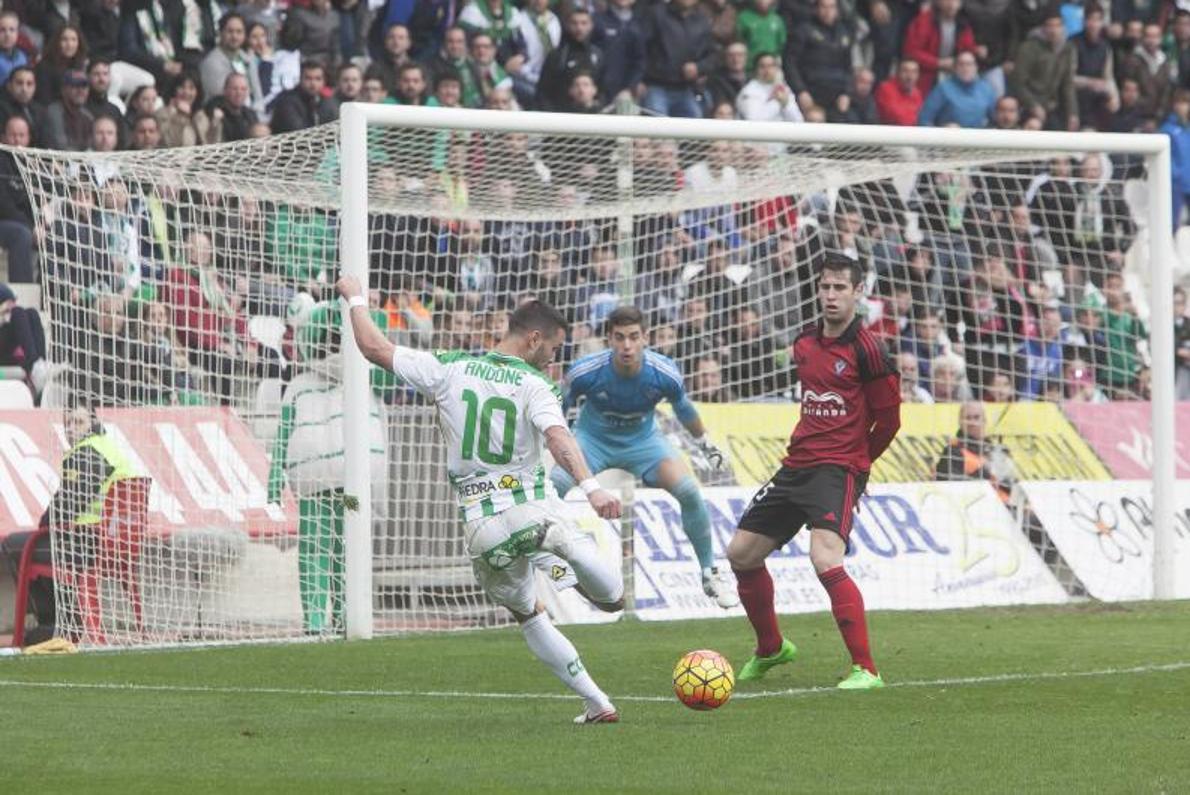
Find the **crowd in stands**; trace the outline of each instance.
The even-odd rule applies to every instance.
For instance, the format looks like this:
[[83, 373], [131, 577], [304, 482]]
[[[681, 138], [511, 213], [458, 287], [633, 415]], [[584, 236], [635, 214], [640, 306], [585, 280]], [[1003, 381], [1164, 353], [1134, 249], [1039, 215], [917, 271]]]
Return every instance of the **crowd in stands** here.
[[[5, 145], [100, 153], [207, 145], [304, 130], [336, 119], [343, 102], [593, 113], [606, 112], [775, 121], [1166, 133], [1174, 146], [1172, 178], [1176, 229], [1190, 200], [1190, 5], [1169, 0], [1113, 0], [1106, 4], [1022, 0], [525, 0], [291, 0], [247, 0], [232, 6], [205, 0], [16, 0], [0, 14], [0, 139]], [[797, 387], [787, 350], [797, 330], [814, 317], [812, 268], [826, 249], [858, 256], [870, 271], [865, 316], [897, 353], [906, 401], [1145, 399], [1148, 392], [1147, 334], [1125, 276], [1125, 259], [1139, 233], [1123, 181], [1146, 176], [1137, 159], [1089, 155], [919, 174], [911, 186], [880, 179], [833, 192], [638, 217], [628, 236], [616, 221], [462, 221], [378, 215], [373, 218], [374, 299], [393, 333], [418, 344], [482, 349], [498, 338], [509, 307], [531, 295], [562, 306], [573, 323], [568, 358], [599, 344], [601, 320], [620, 302], [634, 299], [647, 313], [653, 346], [680, 361], [695, 400], [778, 399]], [[328, 298], [337, 259], [335, 217], [316, 208], [140, 184], [97, 162], [69, 175], [68, 201], [36, 209], [11, 153], [0, 153], [0, 246], [7, 250], [10, 282], [46, 278], [56, 324], [79, 332], [63, 351], [76, 388], [109, 403], [236, 400], [236, 383], [281, 375], [292, 351], [265, 346], [248, 328], [253, 315], [282, 316], [296, 291]], [[452, 164], [474, 165], [483, 140], [454, 141], [424, 162], [449, 202], [465, 206], [469, 192], [516, 193], [518, 182], [537, 182], [566, 209], [615, 176], [595, 146], [583, 163], [539, 140], [507, 135], [482, 155], [505, 168], [502, 182], [458, 179]], [[757, 160], [756, 146], [639, 141], [632, 152], [639, 183], [728, 195]], [[1179, 398], [1190, 398], [1190, 330], [1179, 314]], [[411, 175], [380, 169], [371, 178], [408, 185]]]

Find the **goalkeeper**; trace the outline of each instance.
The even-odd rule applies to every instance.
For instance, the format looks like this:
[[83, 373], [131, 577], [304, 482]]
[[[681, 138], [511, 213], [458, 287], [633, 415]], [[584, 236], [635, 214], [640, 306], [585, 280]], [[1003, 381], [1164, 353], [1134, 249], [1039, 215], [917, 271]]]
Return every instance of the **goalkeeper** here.
[[[680, 505], [683, 528], [698, 558], [704, 592], [724, 609], [736, 606], [740, 600], [715, 566], [708, 511], [696, 480], [654, 424], [655, 406], [664, 398], [670, 402], [679, 421], [689, 431], [703, 456], [716, 470], [723, 465], [723, 453], [708, 439], [699, 413], [686, 396], [680, 372], [671, 358], [646, 349], [646, 332], [643, 314], [636, 306], [621, 306], [611, 312], [606, 321], [608, 349], [582, 358], [573, 365], [567, 376], [566, 408], [574, 407], [580, 397], [585, 397], [574, 432], [593, 472], [619, 467], [640, 478], [648, 486], [659, 486], [673, 495]], [[562, 468], [555, 466], [551, 478], [560, 496], [564, 497], [576, 483], [573, 477]]]
[[[299, 592], [305, 633], [318, 636], [328, 629], [341, 633], [343, 626], [344, 590], [344, 494], [342, 488], [344, 469], [342, 363], [340, 353], [340, 313], [336, 303], [319, 303], [295, 332], [295, 345], [300, 369], [287, 386], [282, 404], [280, 425], [274, 444], [269, 481], [269, 502], [279, 503], [286, 479], [299, 501], [299, 545], [298, 554]], [[386, 474], [386, 429], [381, 404], [373, 392], [369, 425], [371, 479], [376, 494], [383, 493]]]

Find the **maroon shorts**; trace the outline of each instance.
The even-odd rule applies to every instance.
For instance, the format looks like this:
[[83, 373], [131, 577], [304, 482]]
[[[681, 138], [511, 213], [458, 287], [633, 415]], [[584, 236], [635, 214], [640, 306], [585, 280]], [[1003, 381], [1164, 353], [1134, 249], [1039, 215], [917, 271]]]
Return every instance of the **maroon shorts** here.
[[739, 528], [775, 538], [783, 546], [803, 527], [832, 530], [847, 541], [851, 529], [854, 510], [867, 483], [868, 473], [856, 473], [844, 467], [835, 465], [821, 465], [796, 469], [783, 466], [757, 491], [738, 522]]

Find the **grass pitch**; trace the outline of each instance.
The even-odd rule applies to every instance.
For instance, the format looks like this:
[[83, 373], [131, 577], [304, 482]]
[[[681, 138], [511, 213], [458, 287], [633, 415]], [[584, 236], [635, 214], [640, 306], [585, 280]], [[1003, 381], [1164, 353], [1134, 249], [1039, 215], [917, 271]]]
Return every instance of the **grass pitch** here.
[[1157, 604], [874, 614], [870, 619], [876, 658], [890, 687], [870, 693], [839, 693], [831, 689], [848, 663], [829, 614], [782, 618], [782, 628], [801, 647], [801, 660], [737, 689], [734, 700], [716, 712], [693, 713], [670, 696], [668, 676], [683, 652], [708, 647], [724, 652], [738, 668], [750, 653], [751, 633], [744, 619], [566, 628], [596, 679], [617, 700], [623, 723], [577, 728], [569, 723], [581, 707], [529, 653], [516, 629], [344, 643], [0, 659], [2, 780], [32, 791], [119, 792], [582, 792], [933, 791], [1190, 792], [1190, 602]]

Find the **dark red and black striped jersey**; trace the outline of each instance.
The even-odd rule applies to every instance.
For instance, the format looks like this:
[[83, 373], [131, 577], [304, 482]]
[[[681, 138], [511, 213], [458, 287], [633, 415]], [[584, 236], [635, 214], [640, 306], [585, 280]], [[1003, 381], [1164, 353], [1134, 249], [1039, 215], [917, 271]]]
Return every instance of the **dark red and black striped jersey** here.
[[856, 317], [840, 336], [833, 338], [823, 336], [821, 322], [806, 326], [794, 341], [793, 354], [801, 385], [801, 416], [793, 431], [783, 463], [788, 467], [801, 468], [824, 464], [840, 465], [857, 472], [867, 472], [871, 466], [868, 441], [875, 411], [898, 405], [900, 401], [899, 372], [881, 339], [863, 327], [861, 318]]

